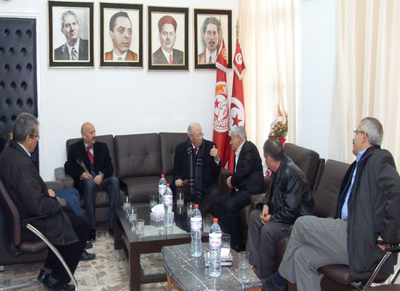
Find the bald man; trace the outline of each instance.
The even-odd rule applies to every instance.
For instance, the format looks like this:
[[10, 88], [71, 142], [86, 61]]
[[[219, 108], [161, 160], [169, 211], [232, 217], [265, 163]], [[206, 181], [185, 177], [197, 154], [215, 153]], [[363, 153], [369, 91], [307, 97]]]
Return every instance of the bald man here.
[[96, 238], [95, 200], [97, 191], [107, 190], [109, 198], [109, 206], [110, 210], [109, 221], [109, 233], [113, 236], [114, 216], [114, 211], [115, 205], [119, 204], [119, 182], [118, 178], [112, 176], [113, 172], [113, 167], [107, 144], [96, 141], [96, 132], [93, 124], [87, 122], [82, 125], [81, 130], [82, 140], [72, 144], [69, 148], [67, 161], [64, 166], [66, 174], [73, 176], [75, 186], [79, 191], [84, 200], [85, 208], [87, 217], [91, 226], [90, 241], [94, 241]]

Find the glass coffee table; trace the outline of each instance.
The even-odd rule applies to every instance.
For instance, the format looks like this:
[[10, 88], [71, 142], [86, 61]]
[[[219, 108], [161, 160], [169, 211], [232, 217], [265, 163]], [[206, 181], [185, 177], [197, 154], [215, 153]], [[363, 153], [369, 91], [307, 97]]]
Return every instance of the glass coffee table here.
[[[183, 244], [174, 246], [167, 246], [162, 249], [164, 267], [167, 273], [168, 291], [174, 287], [179, 290], [185, 291], [202, 290], [237, 291], [241, 290], [256, 291], [261, 291], [262, 287], [262, 283], [258, 278], [249, 265], [246, 271], [246, 282], [240, 281], [240, 275], [237, 252], [231, 249], [231, 253], [233, 257], [233, 265], [230, 267], [222, 267], [221, 273], [220, 277], [214, 278], [209, 275], [209, 269], [205, 267], [204, 258], [203, 256], [196, 258], [190, 256], [190, 244]], [[203, 244], [203, 253], [208, 251], [208, 244]]]
[[[187, 220], [186, 209], [182, 208], [180, 212], [174, 206], [174, 218], [175, 224], [173, 228], [160, 233], [157, 227], [150, 224], [150, 206], [148, 202], [143, 204], [131, 204], [137, 207], [137, 219], [144, 219], [145, 223], [144, 232], [142, 236], [131, 230], [131, 226], [125, 214], [125, 212], [121, 206], [116, 206], [116, 215], [114, 231], [114, 249], [123, 249], [128, 257], [129, 273], [129, 282], [130, 290], [140, 290], [140, 285], [150, 283], [166, 281], [167, 278], [165, 273], [145, 275], [141, 268], [140, 259], [140, 254], [159, 253], [164, 246], [168, 246], [189, 243], [191, 239]], [[203, 234], [202, 241], [207, 243], [208, 239], [208, 234]]]

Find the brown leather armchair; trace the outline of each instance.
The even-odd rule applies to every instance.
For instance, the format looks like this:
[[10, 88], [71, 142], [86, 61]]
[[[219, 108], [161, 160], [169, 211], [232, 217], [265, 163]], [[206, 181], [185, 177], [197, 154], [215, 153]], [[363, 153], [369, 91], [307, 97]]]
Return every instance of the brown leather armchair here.
[[[2, 181], [0, 179], [0, 210], [3, 222], [2, 235], [3, 240], [2, 245], [14, 259], [24, 254], [28, 255], [44, 254], [47, 249], [50, 248], [58, 258], [66, 270], [75, 286], [75, 290], [78, 290], [78, 284], [70, 270], [59, 252], [46, 238], [43, 234], [30, 224], [31, 221], [42, 218], [44, 216], [29, 218], [30, 219], [21, 220], [19, 213], [12, 199], [5, 188]], [[35, 279], [25, 283], [18, 284], [18, 286], [0, 286], [0, 290], [4, 290], [27, 287], [33, 284], [37, 284], [38, 281]], [[36, 235], [40, 239], [36, 240], [28, 240], [23, 238], [22, 233], [23, 229], [27, 229]], [[16, 264], [15, 260], [11, 263]]]

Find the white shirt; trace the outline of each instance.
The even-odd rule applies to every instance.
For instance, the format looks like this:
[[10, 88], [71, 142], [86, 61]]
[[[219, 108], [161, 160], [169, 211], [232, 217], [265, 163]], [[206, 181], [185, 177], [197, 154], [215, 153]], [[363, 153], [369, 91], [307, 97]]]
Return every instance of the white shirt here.
[[235, 171], [236, 173], [236, 169], [238, 160], [240, 153], [241, 150], [245, 142], [244, 140], [242, 143], [235, 152]]
[[[128, 51], [127, 51], [123, 54], [120, 56], [116, 54], [114, 50], [113, 51], [113, 60], [120, 61], [124, 61], [126, 60], [126, 56]], [[117, 59], [121, 58], [121, 60], [119, 60]]]
[[167, 60], [168, 64], [170, 61], [170, 55], [173, 61], [173, 51], [170, 52], [172, 53], [169, 53], [166, 51], [161, 47], [162, 51], [164, 55]]
[[21, 143], [17, 142], [19, 144], [29, 157], [31, 157], [31, 154], [29, 152]]
[[71, 61], [72, 59], [72, 48], [75, 48], [77, 57], [77, 60], [79, 60], [79, 49], [80, 39], [78, 36], [78, 39], [75, 45], [74, 46], [70, 46], [67, 41], [67, 44], [66, 42], [68, 50], [70, 57]]
[[207, 47], [206, 52], [206, 63], [209, 63], [210, 55], [211, 57], [211, 63], [215, 63], [217, 58], [217, 54], [218, 50], [216, 49], [212, 54], [208, 49]]

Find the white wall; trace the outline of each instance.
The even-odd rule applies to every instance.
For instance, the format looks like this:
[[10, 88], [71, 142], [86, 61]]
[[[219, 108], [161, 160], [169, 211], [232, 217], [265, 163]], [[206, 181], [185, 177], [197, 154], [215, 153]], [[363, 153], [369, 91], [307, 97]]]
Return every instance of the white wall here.
[[299, 115], [299, 145], [312, 149], [319, 153], [322, 158], [329, 158], [329, 139], [331, 130], [332, 110], [335, 80], [337, 39], [336, 41], [336, 0], [301, 0], [301, 57]]
[[[185, 132], [188, 124], [193, 120], [201, 123], [207, 140], [212, 138], [213, 107], [214, 89], [216, 76], [214, 70], [193, 71], [193, 8], [232, 9], [233, 41], [235, 37], [235, 26], [238, 15], [239, 0], [171, 0], [167, 2], [153, 1], [135, 1], [131, 3], [143, 3], [144, 34], [144, 69], [100, 69], [98, 64], [99, 40], [99, 0], [94, 0], [95, 69], [49, 69], [47, 64], [48, 52], [47, 0], [13, 0], [11, 1], [0, 1], [0, 16], [23, 15], [36, 15], [38, 20], [38, 56], [40, 137], [40, 154], [41, 174], [45, 181], [54, 179], [54, 168], [63, 166], [66, 159], [65, 142], [68, 138], [79, 137], [81, 124], [85, 121], [91, 121], [95, 125], [98, 135], [107, 134], [125, 134], [167, 131], [176, 132]], [[156, 6], [189, 7], [189, 72], [147, 72], [147, 5]], [[114, 2], [131, 2], [127, 0]]]

